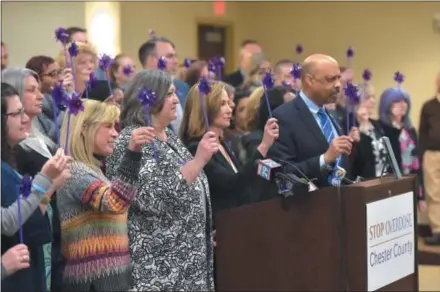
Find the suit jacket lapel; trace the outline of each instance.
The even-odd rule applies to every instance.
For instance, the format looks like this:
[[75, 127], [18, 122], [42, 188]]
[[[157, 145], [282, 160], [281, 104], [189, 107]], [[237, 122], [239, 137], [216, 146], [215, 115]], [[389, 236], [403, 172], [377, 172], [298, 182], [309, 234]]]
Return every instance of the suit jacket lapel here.
[[315, 137], [320, 144], [324, 145], [328, 145], [328, 143], [324, 136], [320, 127], [317, 123], [315, 119], [309, 109], [305, 103], [302, 99], [302, 98], [299, 97], [292, 101], [295, 105], [299, 115], [300, 115], [302, 120], [307, 127], [308, 127], [310, 131]]

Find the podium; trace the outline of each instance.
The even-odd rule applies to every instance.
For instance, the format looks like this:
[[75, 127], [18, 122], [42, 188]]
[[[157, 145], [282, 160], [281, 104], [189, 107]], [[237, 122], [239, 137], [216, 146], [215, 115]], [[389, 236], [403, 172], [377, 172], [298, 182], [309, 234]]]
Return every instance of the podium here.
[[385, 177], [338, 188], [329, 187], [295, 197], [285, 198], [278, 198], [225, 211], [218, 214], [216, 222], [216, 281], [218, 291], [402, 291], [418, 291], [417, 242], [416, 226], [415, 179], [412, 175], [398, 180], [393, 177]]

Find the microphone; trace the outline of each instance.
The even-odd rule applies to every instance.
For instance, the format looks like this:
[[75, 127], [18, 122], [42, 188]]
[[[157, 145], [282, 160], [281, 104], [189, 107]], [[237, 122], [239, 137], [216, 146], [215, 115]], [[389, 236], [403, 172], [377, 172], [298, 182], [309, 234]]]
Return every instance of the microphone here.
[[[299, 194], [306, 193], [310, 191], [309, 182], [311, 183], [309, 179], [298, 169], [298, 171], [308, 179], [300, 178], [294, 174], [290, 173], [285, 173], [284, 167], [279, 163], [271, 159], [265, 159], [263, 160], [258, 160], [257, 163], [258, 163], [257, 174], [264, 179], [268, 181], [274, 180], [278, 187], [279, 193], [285, 197], [289, 197], [295, 194]], [[282, 163], [284, 161], [279, 161]]]
[[318, 187], [313, 183], [311, 179], [310, 179], [294, 164], [288, 161], [282, 160], [283, 159], [278, 159], [279, 162], [286, 164], [294, 168], [302, 177], [302, 178], [306, 180], [309, 186], [309, 191], [314, 191], [318, 189]]
[[275, 172], [275, 170], [279, 170], [282, 166], [282, 165], [270, 159], [265, 159], [263, 160], [258, 160], [257, 163], [258, 163], [257, 174], [264, 179], [270, 182]]

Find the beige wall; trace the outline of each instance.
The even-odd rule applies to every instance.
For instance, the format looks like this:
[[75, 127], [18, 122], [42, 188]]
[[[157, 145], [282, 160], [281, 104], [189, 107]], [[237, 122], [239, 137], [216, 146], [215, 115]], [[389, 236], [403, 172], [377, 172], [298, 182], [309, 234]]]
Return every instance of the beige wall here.
[[353, 45], [356, 53], [353, 63], [359, 80], [364, 68], [370, 68], [374, 76], [372, 80], [379, 94], [387, 87], [394, 86], [393, 75], [395, 71], [399, 70], [407, 77], [403, 87], [411, 94], [413, 103], [412, 118], [414, 123], [418, 125], [420, 109], [424, 101], [433, 96], [434, 90], [434, 81], [436, 74], [440, 69], [440, 34], [433, 31], [433, 17], [435, 12], [440, 12], [440, 3], [431, 2], [420, 3], [390, 2], [386, 3], [370, 2], [357, 3], [339, 2], [322, 2], [318, 3], [310, 2], [279, 2], [275, 5], [261, 2], [253, 4], [249, 11], [249, 18], [261, 19], [254, 22], [253, 30], [258, 31], [258, 38], [267, 53], [275, 60], [287, 57], [295, 57], [295, 47], [297, 42], [303, 43], [304, 55], [315, 53], [324, 53], [332, 55], [343, 65], [345, 64], [345, 53], [348, 46]]
[[8, 45], [9, 62], [10, 66], [24, 66], [31, 56], [40, 55], [56, 56], [61, 48], [54, 38], [54, 32], [57, 27], [84, 26], [85, 20], [85, 2], [1, 2], [2, 11], [1, 26], [2, 33], [1, 38]]
[[[390, 2], [386, 3], [322, 2], [227, 2], [226, 16], [222, 17], [213, 16], [213, 2], [121, 2], [119, 6], [120, 26], [120, 46], [123, 52], [130, 54], [137, 61], [137, 53], [139, 46], [148, 38], [148, 29], [155, 29], [158, 33], [171, 39], [176, 43], [178, 52], [181, 58], [195, 56], [197, 52], [197, 35], [196, 24], [197, 20], [219, 20], [234, 23], [234, 48], [237, 52], [240, 41], [246, 38], [255, 38], [261, 42], [265, 50], [274, 61], [283, 58], [295, 58], [294, 48], [299, 41], [305, 48], [303, 55], [320, 52], [332, 55], [343, 65], [345, 61], [345, 52], [349, 44], [354, 46], [356, 54], [353, 64], [359, 78], [364, 68], [370, 68], [374, 75], [372, 81], [379, 93], [388, 86], [393, 86], [393, 75], [396, 70], [402, 71], [407, 77], [403, 87], [411, 93], [414, 106], [411, 117], [418, 126], [420, 106], [433, 94], [433, 82], [436, 72], [440, 70], [440, 34], [434, 32], [432, 26], [433, 14], [440, 11], [440, 4], [435, 2], [415, 3]], [[9, 45], [10, 65], [23, 65], [30, 56], [37, 54], [55, 55], [59, 48], [53, 39], [53, 32], [56, 27], [75, 25], [83, 26], [87, 23], [84, 3], [78, 2], [61, 3], [53, 2], [28, 2], [12, 3], [2, 3], [2, 39]], [[61, 15], [60, 11], [70, 11]], [[236, 63], [236, 59], [227, 61]]]
[[248, 31], [248, 25], [239, 19], [242, 12], [241, 3], [235, 2], [228, 2], [226, 8], [226, 16], [222, 17], [217, 17], [213, 16], [213, 2], [124, 2], [121, 5], [121, 46], [123, 51], [135, 57], [138, 65], [140, 65], [138, 58], [138, 50], [141, 44], [148, 39], [148, 29], [154, 29], [158, 35], [167, 37], [173, 41], [177, 47], [177, 52], [181, 59], [188, 57], [195, 57], [197, 53], [197, 21], [200, 20], [204, 21], [208, 20], [229, 22], [234, 23], [234, 42], [236, 46], [246, 35]]

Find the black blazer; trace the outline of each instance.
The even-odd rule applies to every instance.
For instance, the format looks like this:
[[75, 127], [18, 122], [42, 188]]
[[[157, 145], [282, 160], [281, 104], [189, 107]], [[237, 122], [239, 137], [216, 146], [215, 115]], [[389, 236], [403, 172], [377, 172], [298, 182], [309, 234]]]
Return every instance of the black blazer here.
[[[240, 206], [249, 202], [249, 195], [253, 192], [256, 180], [260, 179], [257, 175], [257, 165], [256, 160], [263, 159], [262, 155], [257, 151], [253, 160], [248, 162], [242, 166], [233, 152], [222, 141], [222, 144], [239, 172], [235, 173], [231, 166], [220, 152], [215, 153], [204, 169], [208, 179], [212, 205], [213, 215], [220, 211]], [[200, 139], [194, 139], [189, 141], [187, 146], [190, 152], [195, 156]]]
[[[321, 155], [325, 153], [330, 146], [324, 136], [320, 127], [305, 103], [300, 96], [293, 100], [278, 107], [273, 113], [273, 117], [278, 118], [279, 130], [279, 139], [277, 139], [269, 151], [268, 156], [275, 160], [279, 159], [290, 162], [298, 168], [310, 179], [318, 179], [314, 182], [317, 187], [322, 187], [329, 186], [328, 179], [326, 176], [322, 175], [319, 160]], [[347, 177], [352, 178], [349, 174], [349, 158], [343, 155], [341, 165], [347, 172]], [[332, 117], [329, 115], [330, 119], [339, 135], [343, 135], [342, 131]], [[287, 165], [285, 169], [289, 172], [299, 174], [294, 167]]]
[[238, 70], [234, 72], [226, 76], [225, 75], [224, 81], [234, 87], [238, 87], [239, 86], [244, 82], [244, 78], [240, 70]]

